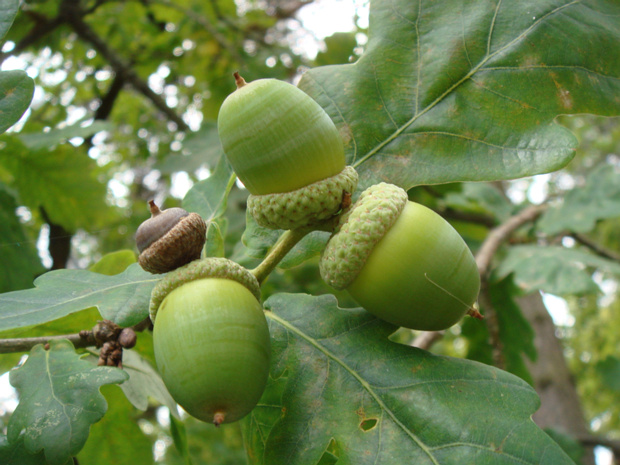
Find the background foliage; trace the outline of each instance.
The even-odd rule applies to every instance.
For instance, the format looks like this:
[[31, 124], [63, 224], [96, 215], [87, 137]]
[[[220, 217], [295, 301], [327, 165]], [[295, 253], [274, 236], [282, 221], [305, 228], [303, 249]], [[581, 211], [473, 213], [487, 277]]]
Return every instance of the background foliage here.
[[[246, 452], [251, 463], [394, 463], [417, 458], [423, 463], [539, 463], [541, 449], [547, 450], [543, 463], [593, 463], [589, 446], [602, 443], [618, 453], [620, 372], [617, 293], [620, 270], [620, 166], [620, 131], [617, 119], [566, 114], [619, 115], [620, 57], [611, 53], [620, 41], [620, 9], [614, 0], [565, 1], [371, 2], [370, 25], [355, 17], [351, 31], [326, 38], [314, 59], [301, 46], [309, 37], [298, 19], [313, 7], [312, 2], [280, 1], [183, 0], [23, 2], [0, 0], [0, 37], [4, 36], [0, 77], [0, 132], [9, 129], [0, 139], [0, 311], [1, 339], [64, 334], [91, 328], [102, 316], [127, 327], [145, 319], [149, 293], [157, 279], [136, 266], [132, 233], [148, 215], [146, 201], [152, 198], [166, 207], [180, 205], [210, 220], [206, 255], [229, 257], [248, 267], [257, 265], [282, 232], [261, 229], [245, 213], [245, 190], [238, 185], [221, 152], [215, 122], [221, 101], [234, 89], [231, 73], [239, 69], [247, 81], [268, 76], [295, 82], [322, 105], [340, 129], [349, 162], [361, 173], [361, 189], [384, 179], [408, 189], [410, 198], [438, 211], [459, 230], [481, 262], [499, 229], [525, 217], [499, 241], [483, 271], [485, 285], [479, 302], [487, 324], [468, 320], [435, 337], [434, 344], [419, 342], [425, 335], [396, 329], [369, 316], [342, 293], [335, 293], [319, 280], [315, 263], [329, 235], [316, 231], [299, 243], [263, 287], [274, 348], [272, 378], [261, 404], [242, 425], [226, 425], [219, 431], [179, 414], [153, 367], [152, 341], [149, 331], [140, 333], [138, 346], [125, 354], [125, 372], [116, 369], [90, 383], [82, 403], [96, 398], [97, 412], [66, 447], [50, 436], [36, 437], [28, 427], [38, 415], [28, 396], [44, 396], [51, 388], [37, 381], [36, 363], [51, 370], [53, 360], [71, 365], [86, 376], [97, 361], [92, 348], [75, 352], [65, 343], [35, 347], [24, 365], [11, 372], [11, 383], [20, 391], [21, 403], [0, 420], [0, 462], [69, 464], [73, 455], [85, 463], [244, 463]], [[536, 351], [541, 328], [520, 299], [541, 293], [565, 298], [566, 312], [554, 312], [565, 358], [576, 380], [581, 402], [563, 406], [583, 413], [580, 426], [536, 417], [541, 426], [554, 428], [548, 437], [528, 419], [539, 405], [531, 385], [540, 390], [542, 379], [536, 368], [552, 360], [547, 352]], [[3, 373], [18, 364], [19, 354], [0, 356]], [[431, 347], [435, 355], [405, 345]]]

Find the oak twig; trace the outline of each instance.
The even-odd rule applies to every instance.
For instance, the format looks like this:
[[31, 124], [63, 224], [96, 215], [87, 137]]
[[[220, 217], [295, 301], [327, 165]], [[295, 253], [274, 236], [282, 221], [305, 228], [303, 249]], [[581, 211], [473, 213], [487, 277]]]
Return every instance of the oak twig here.
[[528, 207], [495, 228], [491, 231], [476, 254], [476, 262], [481, 278], [481, 288], [479, 298], [480, 305], [484, 310], [485, 321], [489, 330], [489, 336], [490, 342], [493, 352], [493, 357], [494, 365], [501, 369], [505, 368], [505, 361], [503, 353], [503, 345], [500, 338], [499, 324], [496, 312], [491, 300], [488, 287], [488, 280], [492, 259], [502, 244], [507, 241], [512, 234], [520, 227], [538, 218], [546, 209], [546, 205], [537, 205]]

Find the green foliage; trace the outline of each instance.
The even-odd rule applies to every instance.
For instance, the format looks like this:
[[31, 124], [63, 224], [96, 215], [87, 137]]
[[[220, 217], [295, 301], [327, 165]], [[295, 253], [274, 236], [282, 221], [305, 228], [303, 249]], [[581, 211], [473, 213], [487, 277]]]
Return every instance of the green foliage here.
[[319, 463], [326, 450], [344, 463], [392, 463], [396, 462], [497, 464], [502, 463], [571, 464], [570, 460], [532, 421], [530, 416], [539, 404], [534, 391], [518, 378], [482, 364], [432, 355], [424, 351], [390, 342], [387, 338], [396, 328], [373, 317], [362, 309], [339, 309], [333, 296], [281, 295], [270, 297], [265, 303], [272, 337], [273, 357], [271, 381], [261, 402], [244, 422], [246, 445], [252, 463], [283, 464]]
[[620, 170], [605, 163], [600, 165], [588, 175], [585, 186], [568, 192], [561, 205], [547, 211], [539, 223], [540, 229], [545, 233], [551, 235], [564, 231], [569, 231], [577, 233], [587, 233], [593, 230], [597, 221], [620, 216]]
[[100, 420], [107, 410], [107, 403], [98, 390], [101, 385], [122, 382], [127, 378], [127, 374], [117, 368], [103, 367], [96, 367], [80, 359], [68, 341], [58, 341], [50, 344], [50, 350], [45, 350], [42, 344], [34, 347], [24, 365], [10, 373], [11, 384], [17, 389], [23, 401], [19, 405], [13, 414], [9, 423], [7, 436], [10, 442], [17, 441], [23, 431], [25, 448], [32, 454], [44, 450], [45, 456], [51, 465], [62, 465], [82, 448], [88, 437], [90, 425]]
[[[35, 288], [24, 291], [16, 291], [0, 295], [0, 303], [2, 310], [0, 317], [0, 330], [4, 330], [47, 322], [95, 305], [103, 317], [109, 319], [122, 326], [129, 326], [138, 323], [148, 316], [148, 303], [151, 291], [159, 278], [141, 269], [138, 264], [134, 264], [121, 274], [108, 276], [83, 270], [59, 270], [47, 273], [35, 280]], [[24, 313], [24, 308], [29, 309]]]
[[598, 292], [598, 287], [592, 279], [592, 269], [597, 268], [604, 272], [620, 275], [620, 264], [584, 251], [554, 246], [545, 247], [530, 245], [511, 246], [504, 258], [495, 271], [497, 279], [502, 279], [514, 272], [514, 281], [526, 294], [538, 290], [561, 296], [568, 295], [578, 295]]
[[[542, 291], [574, 298], [575, 328], [565, 328], [567, 352], [576, 374], [586, 413], [601, 432], [618, 432], [618, 301], [600, 300], [602, 277], [617, 284], [620, 264], [580, 245], [565, 247], [564, 233], [582, 233], [613, 251], [618, 250], [618, 127], [617, 120], [560, 117], [575, 135], [556, 123], [556, 116], [571, 113], [619, 114], [620, 58], [611, 52], [620, 40], [619, 8], [615, 0], [490, 2], [423, 2], [372, 0], [368, 41], [361, 56], [357, 38], [366, 31], [333, 34], [313, 64], [293, 50], [290, 13], [276, 1], [267, 8], [231, 1], [74, 2], [72, 6], [88, 8], [79, 30], [69, 20], [37, 37], [39, 27], [53, 25], [69, 3], [30, 1], [17, 16], [18, 0], [0, 0], [0, 35], [13, 42], [30, 75], [36, 74], [37, 98], [20, 132], [0, 136], [0, 335], [9, 338], [73, 333], [92, 327], [102, 316], [126, 327], [146, 319], [151, 288], [161, 278], [144, 272], [135, 264], [134, 231], [147, 214], [146, 200], [156, 198], [173, 207], [182, 202], [171, 197], [172, 178], [184, 171], [193, 185], [181, 204], [210, 220], [205, 255], [230, 257], [248, 268], [256, 267], [280, 239], [282, 232], [260, 228], [245, 212], [247, 192], [239, 188], [222, 152], [215, 122], [222, 101], [234, 88], [232, 72], [239, 69], [247, 80], [269, 77], [294, 81], [302, 64], [315, 66], [302, 77], [300, 87], [318, 101], [333, 118], [345, 143], [347, 159], [361, 174], [360, 190], [380, 180], [408, 187], [410, 198], [445, 214], [475, 251], [493, 227], [504, 223], [529, 204], [503, 194], [515, 185], [461, 182], [511, 179], [558, 169], [576, 157], [568, 169], [550, 178], [549, 192], [559, 200], [536, 222], [512, 237], [522, 245], [504, 243], [494, 258], [488, 292], [496, 311], [506, 371], [533, 382], [525, 364], [535, 359], [534, 333], [514, 300], [520, 293]], [[124, 371], [94, 366], [96, 351], [81, 359], [67, 343], [57, 343], [47, 352], [39, 345], [11, 376], [21, 393], [20, 404], [9, 423], [9, 438], [0, 436], [0, 464], [70, 464], [72, 454], [85, 463], [152, 464], [154, 441], [166, 444], [160, 463], [236, 465], [246, 462], [274, 464], [397, 463], [415, 461], [438, 464], [571, 463], [556, 444], [529, 420], [539, 402], [528, 384], [503, 371], [474, 362], [439, 356], [389, 341], [394, 329], [360, 309], [339, 309], [333, 296], [286, 295], [282, 292], [333, 294], [319, 278], [316, 261], [330, 234], [316, 230], [295, 246], [263, 286], [274, 345], [272, 378], [260, 405], [244, 423], [246, 452], [238, 423], [217, 429], [181, 415], [154, 367], [151, 332], [139, 333], [137, 347], [124, 351]], [[75, 234], [73, 245], [87, 259], [70, 265], [88, 269], [55, 270], [31, 281], [43, 271], [34, 246], [48, 220]], [[492, 364], [493, 343], [486, 324], [469, 318], [446, 335], [438, 350]], [[31, 103], [35, 82], [22, 70], [0, 72], [0, 133], [16, 123]], [[35, 414], [57, 414], [62, 408], [82, 410], [75, 435], [59, 427], [36, 432]], [[582, 451], [573, 440], [550, 431], [550, 436], [575, 460]], [[159, 423], [154, 411], [162, 404], [172, 412], [170, 428]], [[146, 96], [140, 82], [156, 91], [168, 107], [168, 113]], [[3, 372], [18, 364], [20, 353], [0, 357]], [[59, 403], [44, 411], [38, 396], [50, 396], [53, 387]], [[103, 388], [110, 407], [100, 422], [106, 403], [98, 392], [101, 384], [122, 382], [120, 387]], [[83, 390], [69, 388], [70, 373], [86, 378]], [[179, 131], [170, 114], [192, 123], [192, 130]], [[570, 176], [580, 188], [567, 191], [560, 176]], [[335, 292], [341, 306], [356, 306], [347, 295]]]
[[384, 179], [408, 189], [416, 185], [462, 180], [486, 180], [509, 179], [557, 170], [573, 158], [576, 140], [567, 130], [553, 122], [557, 114], [585, 112], [612, 115], [618, 113], [618, 102], [608, 96], [619, 92], [620, 61], [602, 59], [620, 38], [616, 18], [617, 6], [614, 2], [595, 0], [580, 2], [546, 0], [507, 3], [475, 2], [466, 5], [456, 1], [428, 5], [412, 2], [372, 2], [370, 13], [371, 28], [365, 52], [355, 64], [315, 68], [304, 74], [300, 86], [324, 107], [339, 128], [344, 139], [348, 162], [358, 169], [362, 188]]

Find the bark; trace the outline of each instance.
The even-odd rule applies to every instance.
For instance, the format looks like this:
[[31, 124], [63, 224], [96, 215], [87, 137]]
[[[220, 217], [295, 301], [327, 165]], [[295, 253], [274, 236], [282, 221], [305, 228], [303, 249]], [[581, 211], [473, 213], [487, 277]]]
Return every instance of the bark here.
[[[534, 386], [541, 400], [541, 407], [533, 416], [534, 421], [542, 428], [553, 428], [573, 437], [586, 437], [590, 435], [573, 378], [564, 357], [562, 344], [555, 334], [555, 326], [539, 294], [532, 294], [519, 299], [519, 304], [524, 315], [530, 323], [535, 332], [535, 344], [538, 354], [538, 360], [534, 362], [527, 361], [529, 369], [534, 381]], [[583, 465], [595, 465], [593, 447], [588, 446], [582, 461]]]

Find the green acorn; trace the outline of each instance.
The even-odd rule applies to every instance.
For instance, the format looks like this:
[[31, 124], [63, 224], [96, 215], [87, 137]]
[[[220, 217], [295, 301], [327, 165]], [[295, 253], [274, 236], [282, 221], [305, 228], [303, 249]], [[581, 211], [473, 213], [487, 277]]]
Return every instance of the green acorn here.
[[271, 351], [268, 327], [259, 299], [260, 291], [258, 283], [251, 273], [236, 263], [223, 258], [209, 258], [195, 261], [172, 272], [159, 282], [152, 292], [150, 312], [154, 324], [153, 337], [154, 351], [158, 369], [166, 386], [175, 401], [194, 417], [217, 425], [237, 421], [245, 416], [255, 407], [265, 388], [268, 377]]
[[339, 225], [327, 245], [320, 262], [321, 277], [335, 289], [345, 289], [364, 308], [378, 317], [396, 325], [419, 330], [441, 330], [454, 325], [469, 311], [477, 298], [480, 286], [480, 278], [473, 255], [463, 240], [450, 224], [432, 210], [408, 200], [406, 192], [397, 186], [382, 183], [365, 190], [353, 207], [341, 217]]
[[321, 221], [332, 216], [339, 211], [344, 192], [353, 192], [357, 183], [357, 174], [353, 168], [345, 167], [343, 142], [335, 125], [319, 104], [294, 85], [274, 79], [262, 79], [247, 83], [236, 72], [237, 89], [224, 101], [218, 116], [218, 131], [224, 151], [236, 174], [252, 195], [248, 201], [248, 208], [260, 225], [271, 228], [292, 229]]

